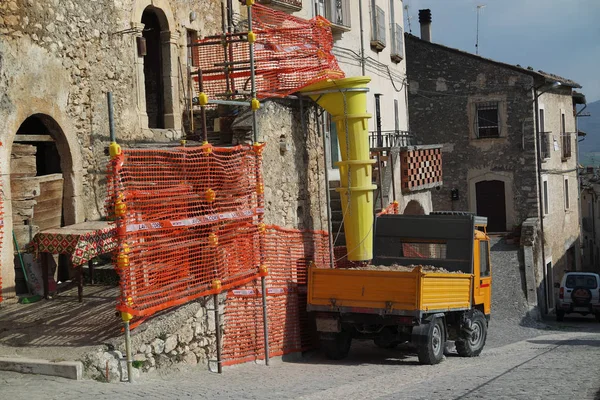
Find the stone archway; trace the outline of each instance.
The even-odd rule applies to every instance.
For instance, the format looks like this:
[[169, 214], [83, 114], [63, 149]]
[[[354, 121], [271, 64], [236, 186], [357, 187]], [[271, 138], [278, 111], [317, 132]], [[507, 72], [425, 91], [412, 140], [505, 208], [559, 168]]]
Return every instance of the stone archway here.
[[408, 215], [424, 215], [425, 211], [423, 207], [419, 202], [415, 200], [410, 200], [412, 201], [409, 201], [405, 208], [403, 212], [403, 214]]
[[146, 48], [146, 55], [139, 54], [137, 42], [132, 43], [136, 53], [136, 72], [138, 107], [141, 125], [144, 128], [155, 129], [181, 129], [180, 107], [178, 96], [179, 90], [178, 61], [178, 46], [179, 32], [168, 2], [164, 0], [137, 0], [134, 5], [131, 20], [131, 25], [136, 31], [137, 38], [145, 38]]
[[[504, 210], [501, 214], [505, 220], [504, 224], [500, 224], [500, 229], [505, 229], [510, 230], [514, 226], [516, 218], [514, 204], [513, 177], [513, 173], [511, 172], [484, 170], [486, 171], [469, 171], [468, 175], [469, 193], [469, 211], [477, 213], [478, 203], [478, 195], [477, 191], [479, 186], [480, 193], [484, 184], [494, 184], [499, 187], [502, 183], [504, 201], [497, 201], [498, 205], [503, 203]], [[497, 192], [500, 193], [500, 188]]]

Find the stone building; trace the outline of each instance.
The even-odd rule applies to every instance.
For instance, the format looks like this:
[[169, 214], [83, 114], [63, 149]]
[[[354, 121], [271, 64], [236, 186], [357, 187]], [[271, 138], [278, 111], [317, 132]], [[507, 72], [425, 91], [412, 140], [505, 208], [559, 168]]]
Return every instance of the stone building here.
[[579, 175], [580, 180], [581, 194], [582, 244], [581, 242], [582, 264], [583, 270], [600, 273], [600, 201], [599, 197], [600, 193], [600, 179], [597, 168], [590, 166], [581, 171]]
[[[222, 32], [221, 13], [222, 0], [189, 1], [185, 0], [49, 1], [13, 0], [0, 2], [0, 143], [0, 166], [4, 203], [4, 239], [0, 259], [4, 300], [15, 297], [15, 273], [11, 229], [17, 233], [20, 247], [41, 228], [63, 226], [104, 217], [107, 152], [109, 129], [106, 93], [111, 91], [115, 100], [116, 137], [121, 146], [134, 146], [144, 143], [174, 143], [194, 133], [186, 130], [186, 118], [188, 107], [188, 65], [194, 63], [187, 45], [197, 38]], [[304, 130], [297, 104], [274, 102], [263, 105], [259, 115], [260, 140], [268, 143], [264, 152], [266, 208], [266, 222], [289, 227], [324, 229], [321, 221], [326, 221], [322, 144], [307, 112]], [[229, 1], [239, 23], [244, 20], [244, 10], [238, 1]], [[43, 199], [51, 209], [40, 207]]]
[[581, 86], [571, 80], [528, 68], [506, 64], [431, 42], [430, 37], [431, 15], [420, 11], [422, 38], [406, 34], [407, 71], [409, 83], [409, 104], [411, 128], [422, 133], [421, 138], [425, 143], [443, 143], [444, 187], [433, 194], [433, 209], [473, 211], [488, 218], [488, 232], [511, 232], [520, 237], [522, 223], [533, 224], [539, 232], [533, 251], [538, 297], [547, 300], [542, 309], [549, 310], [553, 308], [553, 283], [561, 279], [564, 271], [580, 269], [579, 240], [579, 196], [577, 174], [577, 147], [575, 105], [580, 99], [572, 90]]

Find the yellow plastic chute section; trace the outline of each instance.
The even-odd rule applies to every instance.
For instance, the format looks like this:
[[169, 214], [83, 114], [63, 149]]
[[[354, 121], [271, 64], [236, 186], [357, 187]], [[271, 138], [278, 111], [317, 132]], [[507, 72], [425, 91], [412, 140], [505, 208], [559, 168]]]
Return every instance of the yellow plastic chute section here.
[[336, 125], [342, 161], [335, 164], [339, 166], [341, 187], [335, 189], [341, 194], [348, 261], [366, 261], [372, 259], [373, 213], [373, 192], [376, 186], [372, 184], [372, 164], [376, 161], [370, 159], [370, 152], [368, 134], [368, 120], [372, 116], [366, 112], [369, 77], [355, 77], [350, 78], [322, 81], [304, 88], [300, 92], [309, 96], [329, 113]]

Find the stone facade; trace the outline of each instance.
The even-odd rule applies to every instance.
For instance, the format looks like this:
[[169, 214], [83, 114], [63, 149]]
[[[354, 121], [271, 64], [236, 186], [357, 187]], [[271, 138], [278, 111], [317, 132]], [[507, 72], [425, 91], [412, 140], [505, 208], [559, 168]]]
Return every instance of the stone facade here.
[[[134, 373], [149, 372], [159, 369], [169, 367], [177, 363], [192, 365], [200, 364], [216, 370], [216, 325], [213, 296], [210, 296], [185, 305], [168, 314], [152, 319], [133, 331], [131, 338]], [[124, 341], [115, 339], [103, 347], [84, 356], [82, 360], [86, 377], [101, 381], [117, 382], [127, 379], [127, 366], [124, 357], [126, 353]], [[218, 303], [220, 317], [221, 335], [225, 334], [225, 324], [224, 309], [225, 295], [221, 294]]]
[[[10, 162], [12, 145], [21, 139], [16, 134], [26, 119], [37, 118], [56, 147], [60, 160], [60, 171], [64, 176], [63, 219], [65, 225], [104, 218], [107, 148], [110, 140], [106, 93], [113, 92], [117, 141], [124, 147], [144, 143], [176, 142], [185, 134], [188, 54], [187, 41], [190, 33], [200, 37], [221, 32], [221, 0], [191, 2], [183, 0], [49, 1], [12, 0], [0, 2], [0, 142], [0, 168], [4, 191], [5, 232], [10, 232], [12, 225], [10, 178]], [[268, 141], [265, 151], [265, 174], [267, 222], [294, 228], [321, 228], [325, 196], [322, 188], [323, 167], [318, 165], [323, 156], [321, 141], [307, 119], [306, 131], [301, 128], [298, 107], [262, 104], [261, 140]], [[13, 254], [10, 235], [5, 235], [0, 255], [5, 299], [14, 298]], [[159, 74], [152, 74], [138, 44], [143, 36], [147, 54], [161, 53], [160, 62], [153, 66]], [[238, 1], [232, 1], [235, 12], [244, 15]], [[163, 88], [158, 100], [155, 91], [158, 84]]]
[[[522, 223], [529, 218], [540, 219], [540, 179], [550, 207], [543, 220], [545, 261], [541, 259], [541, 240], [538, 241], [535, 264], [539, 298], [548, 300], [547, 309], [552, 309], [554, 296], [552, 283], [559, 281], [566, 269], [576, 269], [579, 265], [579, 238], [578, 183], [576, 177], [576, 162], [577, 144], [572, 89], [579, 86], [571, 81], [544, 73], [505, 64], [406, 35], [407, 65], [411, 127], [424, 144], [443, 144], [443, 189], [432, 192], [433, 208], [437, 210], [466, 210], [488, 216], [490, 230], [520, 232]], [[535, 101], [536, 97], [546, 124], [539, 126], [548, 144], [541, 162], [541, 179], [538, 175]], [[496, 111], [491, 124], [498, 130], [488, 137], [481, 127], [485, 121], [484, 107], [491, 107]], [[494, 197], [488, 193], [493, 190], [489, 183], [504, 189]], [[550, 87], [550, 82], [557, 80], [563, 85]]]

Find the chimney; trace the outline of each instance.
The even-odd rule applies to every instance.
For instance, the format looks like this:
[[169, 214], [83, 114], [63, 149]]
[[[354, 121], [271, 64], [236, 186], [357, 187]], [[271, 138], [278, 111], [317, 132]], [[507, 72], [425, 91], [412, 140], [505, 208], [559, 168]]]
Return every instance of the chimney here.
[[421, 39], [426, 41], [431, 42], [431, 9], [423, 9], [419, 11], [419, 21], [421, 29]]

